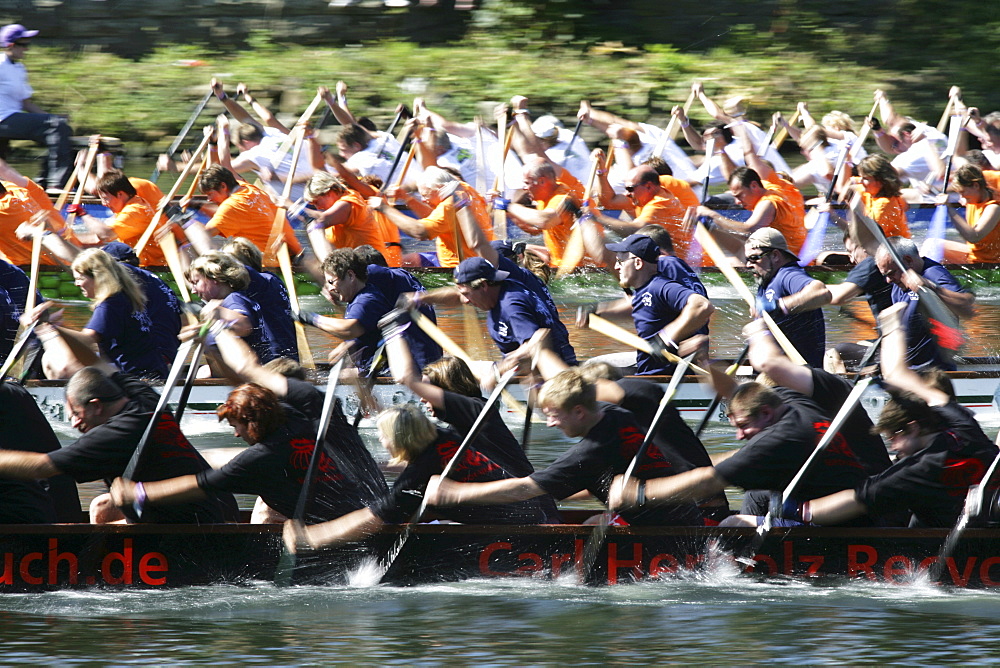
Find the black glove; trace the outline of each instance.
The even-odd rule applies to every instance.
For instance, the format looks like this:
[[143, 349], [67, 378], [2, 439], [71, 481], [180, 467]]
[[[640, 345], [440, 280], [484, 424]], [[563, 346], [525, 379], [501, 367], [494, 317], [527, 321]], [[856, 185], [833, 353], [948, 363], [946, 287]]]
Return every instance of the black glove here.
[[318, 323], [319, 314], [309, 311], [304, 311], [300, 310], [295, 315], [296, 320], [303, 324], [318, 327], [317, 321]]
[[667, 354], [676, 356], [679, 348], [677, 343], [669, 340], [666, 341], [658, 334], [648, 340], [652, 349], [652, 356], [657, 359], [666, 361], [670, 361]]
[[774, 491], [770, 494], [769, 512], [772, 517], [802, 522], [802, 508], [798, 501], [792, 498], [782, 503], [782, 499], [783, 493]]

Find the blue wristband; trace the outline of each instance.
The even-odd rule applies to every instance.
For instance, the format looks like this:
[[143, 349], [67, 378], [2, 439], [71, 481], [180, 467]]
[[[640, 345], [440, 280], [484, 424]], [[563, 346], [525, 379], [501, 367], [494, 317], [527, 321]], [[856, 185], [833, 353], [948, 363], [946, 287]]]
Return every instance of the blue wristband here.
[[493, 206], [494, 210], [506, 211], [511, 200], [500, 197], [494, 199]]

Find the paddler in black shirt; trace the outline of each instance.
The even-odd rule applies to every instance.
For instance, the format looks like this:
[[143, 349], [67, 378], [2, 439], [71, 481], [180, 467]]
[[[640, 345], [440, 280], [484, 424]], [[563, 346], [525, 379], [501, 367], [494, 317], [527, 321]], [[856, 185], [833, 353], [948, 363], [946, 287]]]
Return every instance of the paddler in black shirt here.
[[[141, 496], [143, 505], [161, 507], [221, 491], [259, 495], [267, 505], [285, 517], [293, 517], [308, 466], [315, 447], [323, 395], [309, 383], [287, 377], [259, 366], [251, 349], [230, 331], [223, 328], [214, 334], [224, 362], [239, 378], [255, 380], [235, 388], [217, 411], [220, 421], [225, 418], [249, 447], [219, 469], [143, 485], [140, 491], [134, 481], [115, 480], [112, 492], [115, 503], [125, 508]], [[333, 419], [317, 463], [315, 483], [306, 510], [306, 522], [317, 522], [339, 517], [361, 507], [384, 491], [384, 481], [369, 453], [336, 404]]]
[[[437, 507], [516, 502], [547, 494], [561, 500], [586, 489], [603, 502], [607, 497], [609, 485], [615, 475], [624, 472], [636, 454], [645, 436], [630, 413], [614, 405], [598, 402], [594, 385], [583, 379], [577, 369], [569, 368], [556, 375], [542, 387], [538, 400], [550, 426], [556, 427], [569, 437], [581, 437], [580, 441], [547, 468], [526, 477], [484, 483], [466, 484], [436, 477], [429, 489], [429, 502]], [[702, 515], [692, 502], [681, 502], [652, 509], [623, 513], [621, 519], [630, 524], [655, 525], [703, 525]], [[676, 468], [653, 443], [635, 468], [635, 475], [643, 479], [658, 479], [676, 474]]]

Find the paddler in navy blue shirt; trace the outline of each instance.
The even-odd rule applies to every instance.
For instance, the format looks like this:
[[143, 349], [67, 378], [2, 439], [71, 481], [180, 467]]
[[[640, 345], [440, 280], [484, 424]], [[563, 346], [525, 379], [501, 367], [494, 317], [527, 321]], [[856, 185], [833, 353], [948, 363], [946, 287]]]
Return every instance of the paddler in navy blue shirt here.
[[768, 312], [786, 336], [810, 366], [822, 368], [825, 349], [825, 325], [821, 306], [829, 301], [829, 294], [823, 282], [811, 278], [798, 263], [798, 258], [788, 250], [787, 242], [781, 232], [771, 227], [763, 227], [751, 233], [745, 245], [746, 265], [751, 271], [758, 283], [755, 313]]
[[[324, 261], [323, 270], [326, 280], [324, 295], [332, 302], [346, 303], [344, 318], [334, 318], [303, 311], [299, 315], [300, 320], [346, 341], [353, 341], [352, 354], [361, 373], [367, 372], [380, 340], [378, 321], [394, 308], [399, 296], [413, 289], [409, 280], [397, 274], [403, 270], [394, 270], [366, 264], [365, 259], [352, 248], [341, 248], [331, 252]], [[409, 327], [404, 335], [418, 364], [424, 365], [438, 359], [442, 353], [441, 348], [418, 327]], [[422, 304], [419, 310], [427, 317], [435, 321], [434, 308]]]
[[618, 243], [607, 244], [606, 248], [615, 253], [620, 285], [625, 289], [633, 291], [632, 300], [621, 300], [615, 303], [598, 305], [595, 312], [601, 315], [614, 314], [626, 308], [630, 309], [638, 335], [652, 344], [654, 356], [641, 351], [637, 352], [637, 375], [670, 373], [675, 366], [664, 357], [663, 352], [677, 353], [678, 343], [691, 336], [708, 333], [708, 322], [715, 309], [707, 298], [660, 274], [658, 268], [660, 250], [653, 238], [634, 233]]
[[919, 297], [917, 291], [921, 285], [929, 287], [956, 316], [967, 318], [973, 316], [975, 295], [966, 291], [950, 273], [938, 263], [920, 255], [915, 243], [911, 240], [903, 237], [892, 237], [888, 241], [895, 248], [907, 270], [904, 275], [885, 249], [880, 248], [875, 257], [876, 266], [888, 282], [892, 284], [892, 304], [906, 303], [907, 341], [907, 365], [914, 368], [936, 366], [945, 370], [956, 370], [955, 364], [943, 355], [931, 334], [926, 320], [918, 308]]

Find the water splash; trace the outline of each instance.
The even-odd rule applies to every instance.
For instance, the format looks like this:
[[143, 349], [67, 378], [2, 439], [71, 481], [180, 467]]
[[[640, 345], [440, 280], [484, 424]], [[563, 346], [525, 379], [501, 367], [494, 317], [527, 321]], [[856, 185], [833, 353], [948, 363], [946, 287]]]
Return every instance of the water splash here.
[[354, 569], [348, 572], [347, 577], [347, 585], [351, 588], [368, 588], [378, 586], [385, 572], [385, 568], [376, 557], [370, 557], [365, 559]]

